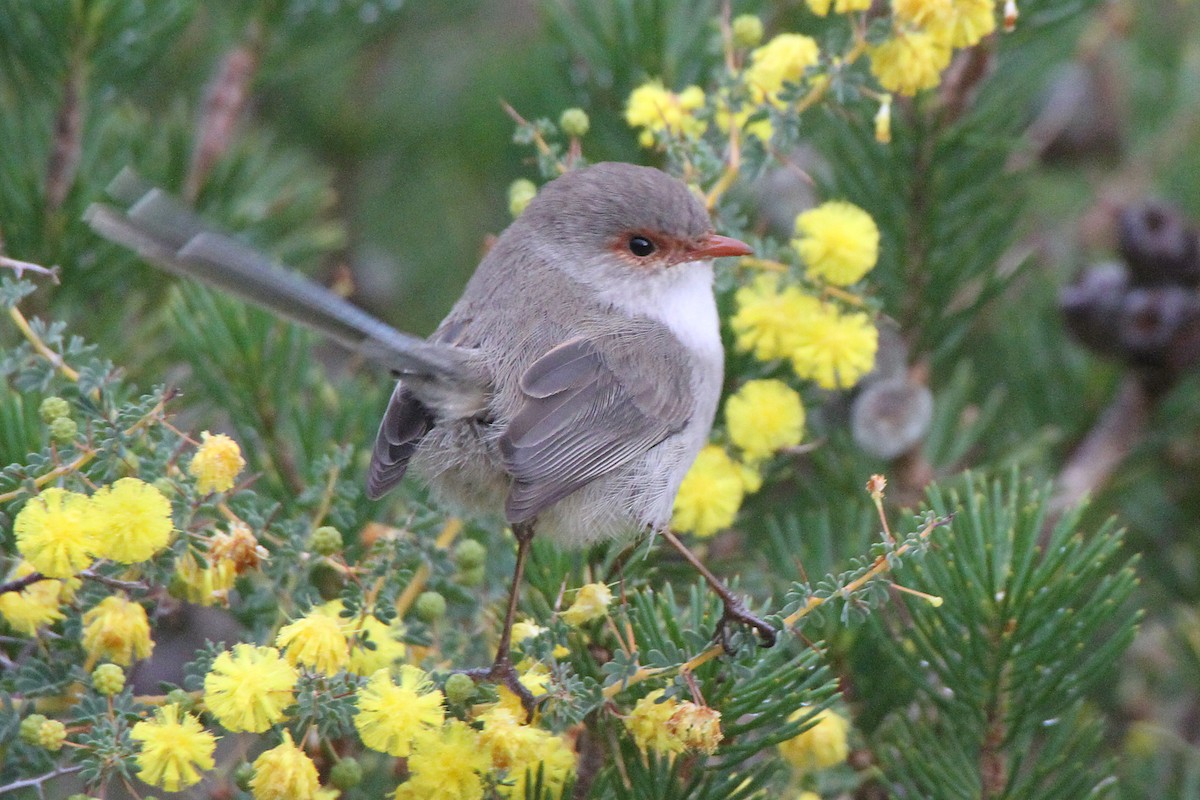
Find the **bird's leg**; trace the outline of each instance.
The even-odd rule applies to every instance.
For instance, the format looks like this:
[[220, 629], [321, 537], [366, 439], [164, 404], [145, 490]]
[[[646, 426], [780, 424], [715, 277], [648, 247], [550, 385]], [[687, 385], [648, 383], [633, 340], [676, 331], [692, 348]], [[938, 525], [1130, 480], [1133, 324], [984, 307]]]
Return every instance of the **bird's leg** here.
[[511, 659], [511, 636], [516, 614], [519, 595], [525, 565], [534, 531], [532, 523], [521, 523], [513, 526], [513, 532], [517, 542], [516, 563], [503, 627], [495, 659], [491, 667], [471, 670], [465, 673], [477, 681], [484, 680], [502, 683], [520, 699], [531, 720], [535, 709], [535, 703], [533, 695], [520, 681]]
[[754, 629], [760, 638], [762, 647], [773, 647], [777, 640], [778, 632], [776, 628], [748, 611], [743, 601], [732, 593], [729, 588], [708, 569], [678, 538], [670, 529], [663, 529], [658, 533], [693, 566], [723, 601], [723, 614], [718, 622], [714, 637], [729, 653], [732, 649], [729, 641], [727, 627], [731, 623], [738, 623], [746, 625]]

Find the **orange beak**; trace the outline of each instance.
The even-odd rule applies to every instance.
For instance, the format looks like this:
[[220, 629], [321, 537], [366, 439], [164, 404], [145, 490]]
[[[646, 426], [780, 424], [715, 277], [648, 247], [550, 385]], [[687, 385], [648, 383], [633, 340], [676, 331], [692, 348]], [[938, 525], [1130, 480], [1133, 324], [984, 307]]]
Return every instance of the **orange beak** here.
[[694, 260], [700, 260], [721, 257], [744, 256], [754, 253], [752, 248], [740, 240], [730, 237], [710, 233], [699, 246], [689, 250], [689, 256]]

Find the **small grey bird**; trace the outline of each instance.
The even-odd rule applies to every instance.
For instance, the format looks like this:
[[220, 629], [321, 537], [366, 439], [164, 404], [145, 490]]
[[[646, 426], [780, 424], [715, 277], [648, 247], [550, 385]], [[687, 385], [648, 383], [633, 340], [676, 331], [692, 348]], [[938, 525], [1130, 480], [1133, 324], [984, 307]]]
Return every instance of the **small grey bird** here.
[[[645, 531], [667, 531], [678, 486], [709, 434], [720, 393], [724, 361], [713, 291], [712, 258], [750, 254], [746, 243], [714, 233], [704, 206], [682, 182], [654, 169], [618, 163], [602, 163], [565, 174], [545, 185], [482, 260], [458, 302], [428, 341], [400, 333], [319, 286], [276, 267], [264, 256], [203, 224], [176, 200], [124, 173], [109, 190], [127, 209], [94, 204], [85, 217], [96, 231], [171, 271], [194, 277], [330, 335], [348, 347], [391, 368], [400, 378], [384, 415], [372, 453], [366, 493], [376, 499], [398, 483], [410, 467], [449, 509], [475, 516], [502, 516], [512, 527], [518, 543], [517, 569], [496, 662], [475, 676], [505, 682], [529, 702], [508, 660], [510, 630], [529, 541], [535, 532], [569, 548]], [[775, 629], [753, 616], [688, 552], [687, 556], [724, 598], [727, 620], [750, 624], [772, 645]]]

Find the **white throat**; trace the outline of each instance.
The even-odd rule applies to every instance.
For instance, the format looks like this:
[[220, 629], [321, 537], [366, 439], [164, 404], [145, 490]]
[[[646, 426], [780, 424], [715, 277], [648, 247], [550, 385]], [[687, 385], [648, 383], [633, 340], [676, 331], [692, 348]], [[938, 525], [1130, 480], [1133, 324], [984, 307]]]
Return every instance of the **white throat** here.
[[628, 284], [613, 286], [601, 292], [601, 299], [631, 314], [648, 317], [666, 325], [687, 348], [698, 355], [714, 357], [720, 362], [723, 358], [717, 310], [712, 288], [713, 270], [711, 262], [699, 261], [675, 265], [634, 285]]

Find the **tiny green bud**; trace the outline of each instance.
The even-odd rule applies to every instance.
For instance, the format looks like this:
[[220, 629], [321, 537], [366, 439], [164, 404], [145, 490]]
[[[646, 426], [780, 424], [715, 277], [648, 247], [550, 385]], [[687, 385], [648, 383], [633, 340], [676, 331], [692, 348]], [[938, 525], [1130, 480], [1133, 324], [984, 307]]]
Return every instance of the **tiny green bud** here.
[[462, 586], [470, 588], [480, 586], [483, 582], [486, 574], [484, 565], [480, 564], [478, 566], [460, 570], [458, 577], [458, 581]]
[[115, 695], [121, 692], [125, 685], [126, 677], [123, 669], [116, 664], [107, 663], [97, 666], [93, 671], [91, 677], [93, 687], [102, 695], [109, 696]]
[[193, 697], [186, 691], [177, 687], [166, 694], [167, 703], [176, 705], [183, 711], [190, 711], [194, 709], [195, 701]]
[[21, 740], [29, 744], [37, 744], [41, 727], [44, 723], [48, 721], [48, 718], [40, 714], [32, 714], [22, 720], [19, 726], [19, 736]]
[[512, 182], [508, 189], [509, 211], [514, 218], [518, 217], [529, 203], [537, 194], [537, 187], [533, 182], [527, 179], [519, 179]]
[[468, 675], [461, 673], [453, 673], [447, 678], [444, 688], [445, 696], [453, 704], [465, 704], [475, 695], [476, 689], [475, 682]]
[[243, 762], [234, 769], [232, 776], [237, 787], [243, 791], [250, 791], [251, 787], [251, 782], [255, 775], [255, 769], [251, 763]]
[[562, 112], [559, 121], [559, 125], [565, 135], [574, 138], [582, 138], [590, 128], [590, 122], [588, 116], [584, 110], [579, 108], [568, 108]]
[[60, 721], [46, 718], [39, 727], [36, 744], [49, 751], [56, 752], [60, 750], [66, 737], [65, 725]]
[[69, 417], [59, 417], [50, 422], [49, 427], [52, 438], [57, 442], [61, 444], [68, 444], [74, 441], [78, 431], [77, 423]]
[[454, 559], [460, 569], [469, 569], [480, 566], [486, 561], [487, 553], [487, 547], [475, 539], [465, 539], [456, 546], [454, 553]]
[[313, 551], [322, 556], [331, 556], [341, 551], [343, 546], [342, 534], [335, 528], [331, 526], [323, 526], [316, 529], [311, 536], [310, 545]]
[[351, 757], [346, 757], [333, 766], [330, 772], [330, 781], [334, 787], [343, 790], [348, 790], [356, 786], [361, 782], [363, 775], [363, 769], [357, 760]]
[[758, 45], [762, 40], [764, 29], [761, 19], [754, 14], [743, 14], [737, 16], [732, 22], [732, 34], [735, 47], [748, 48]]
[[39, 413], [44, 423], [49, 424], [57, 419], [70, 416], [70, 405], [65, 399], [55, 396], [51, 396], [44, 399], [39, 406]]
[[425, 591], [418, 596], [414, 606], [414, 610], [418, 618], [428, 623], [433, 623], [445, 616], [446, 610], [446, 600], [440, 593], [433, 591]]

